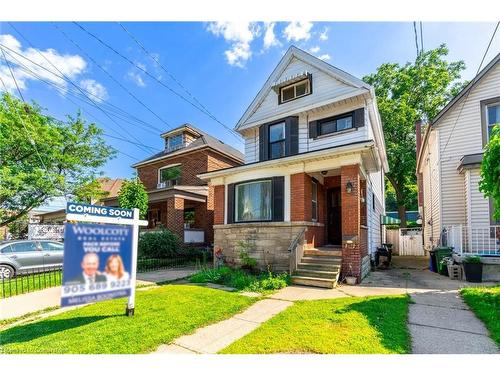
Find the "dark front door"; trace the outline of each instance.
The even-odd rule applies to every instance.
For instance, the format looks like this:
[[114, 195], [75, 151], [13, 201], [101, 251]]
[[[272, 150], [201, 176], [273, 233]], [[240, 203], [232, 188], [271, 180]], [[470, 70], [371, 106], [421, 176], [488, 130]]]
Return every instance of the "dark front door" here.
[[332, 245], [341, 245], [342, 243], [341, 233], [342, 229], [341, 224], [341, 194], [340, 187], [336, 187], [327, 190], [327, 225], [328, 243]]

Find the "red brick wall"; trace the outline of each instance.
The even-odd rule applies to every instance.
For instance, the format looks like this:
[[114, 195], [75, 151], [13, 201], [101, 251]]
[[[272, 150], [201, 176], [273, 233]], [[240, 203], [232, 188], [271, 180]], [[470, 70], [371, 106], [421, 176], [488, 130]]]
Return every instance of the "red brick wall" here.
[[214, 196], [214, 225], [219, 225], [224, 224], [224, 217], [225, 195], [225, 186], [223, 185], [216, 185], [218, 186], [213, 186]]
[[[358, 277], [358, 281], [360, 280], [361, 270], [361, 262], [362, 256], [360, 247], [360, 201], [359, 196], [360, 188], [359, 165], [341, 166], [341, 179], [342, 225], [342, 273]], [[352, 193], [347, 193], [346, 186], [349, 181], [353, 184]], [[353, 243], [347, 243], [348, 239]]]
[[167, 202], [166, 207], [167, 205], [166, 225], [169, 230], [178, 235], [183, 242], [184, 236], [184, 199], [176, 197], [171, 197], [166, 200]]
[[157, 162], [138, 167], [137, 171], [139, 178], [143, 183], [148, 191], [156, 189], [158, 180], [158, 169], [167, 165], [181, 163], [181, 170], [180, 185], [206, 185], [206, 183], [197, 177], [197, 175], [206, 172], [242, 164], [211, 150], [212, 149], [204, 149], [177, 156], [169, 157]]
[[324, 185], [325, 189], [333, 188], [335, 187], [339, 187], [341, 182], [341, 177], [340, 175], [338, 176], [333, 176], [325, 177], [324, 180]]
[[[299, 173], [290, 176], [291, 184], [291, 191], [290, 204], [291, 214], [290, 212], [291, 221], [303, 221], [312, 222], [312, 179], [307, 173]], [[325, 244], [325, 236], [326, 226], [309, 226], [305, 234], [305, 238], [306, 244], [310, 247], [321, 246]], [[324, 224], [326, 219], [325, 204], [326, 194], [322, 184], [318, 182], [317, 187], [318, 185], [318, 223]]]

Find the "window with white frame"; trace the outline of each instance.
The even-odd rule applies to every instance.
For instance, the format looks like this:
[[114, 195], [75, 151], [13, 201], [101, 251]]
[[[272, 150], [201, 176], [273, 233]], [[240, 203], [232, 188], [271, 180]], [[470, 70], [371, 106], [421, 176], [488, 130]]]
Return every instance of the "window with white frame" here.
[[168, 187], [178, 185], [180, 182], [181, 173], [181, 169], [180, 165], [173, 165], [175, 166], [163, 167], [158, 170], [158, 186]]
[[235, 186], [235, 222], [258, 221], [270, 221], [272, 218], [272, 180], [260, 180], [250, 182], [242, 183]]
[[491, 135], [492, 130], [495, 124], [500, 124], [500, 102], [490, 104], [486, 106], [486, 117], [487, 121], [486, 123], [487, 129], [486, 130], [487, 141], [488, 141]]
[[311, 82], [309, 78], [304, 80], [300, 81], [287, 86], [283, 87], [279, 90], [280, 94], [280, 104], [305, 96], [311, 93]]
[[318, 219], [318, 201], [317, 203], [318, 195], [317, 183], [314, 180], [312, 183], [312, 219], [313, 221], [317, 221]]
[[170, 152], [178, 149], [183, 147], [184, 145], [184, 134], [178, 134], [167, 138], [166, 141], [166, 148], [167, 152]]
[[285, 155], [285, 122], [274, 124], [269, 126], [269, 153], [270, 159], [281, 157]]

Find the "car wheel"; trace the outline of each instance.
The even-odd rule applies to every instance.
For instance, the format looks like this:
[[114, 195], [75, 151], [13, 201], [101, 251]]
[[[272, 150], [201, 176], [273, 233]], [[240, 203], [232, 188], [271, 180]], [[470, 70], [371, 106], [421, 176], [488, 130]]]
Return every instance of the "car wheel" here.
[[14, 277], [14, 270], [12, 267], [5, 265], [0, 265], [0, 279], [9, 279], [13, 277]]

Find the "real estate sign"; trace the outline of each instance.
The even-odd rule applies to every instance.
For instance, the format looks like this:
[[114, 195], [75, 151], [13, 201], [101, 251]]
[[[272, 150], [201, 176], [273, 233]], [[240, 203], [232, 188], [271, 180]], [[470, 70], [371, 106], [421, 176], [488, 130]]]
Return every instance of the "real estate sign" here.
[[126, 315], [134, 315], [138, 230], [139, 226], [147, 225], [147, 221], [139, 220], [139, 210], [90, 205], [68, 202], [66, 212], [65, 236], [61, 306], [77, 305], [115, 298], [128, 297]]

